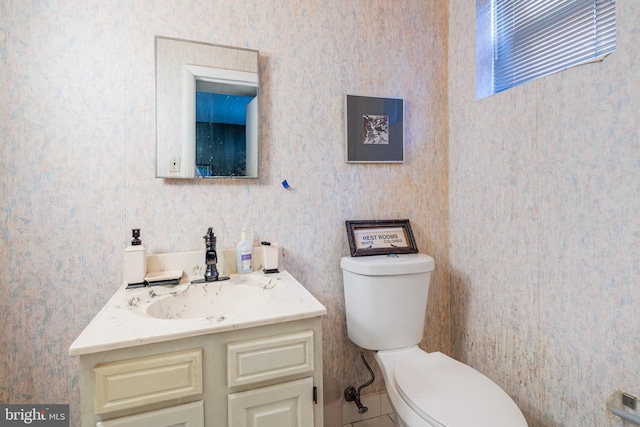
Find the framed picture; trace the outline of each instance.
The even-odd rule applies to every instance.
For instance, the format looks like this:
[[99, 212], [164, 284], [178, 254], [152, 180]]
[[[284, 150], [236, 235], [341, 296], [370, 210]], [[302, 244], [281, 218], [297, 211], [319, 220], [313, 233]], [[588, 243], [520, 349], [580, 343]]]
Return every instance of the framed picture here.
[[346, 163], [404, 163], [404, 144], [403, 139], [404, 131], [403, 118], [404, 114], [403, 99], [370, 97], [346, 95], [345, 111], [346, 115]]
[[408, 218], [400, 220], [348, 220], [345, 222], [348, 236], [351, 256], [385, 255], [392, 254], [400, 254], [417, 253], [418, 249], [411, 228]]

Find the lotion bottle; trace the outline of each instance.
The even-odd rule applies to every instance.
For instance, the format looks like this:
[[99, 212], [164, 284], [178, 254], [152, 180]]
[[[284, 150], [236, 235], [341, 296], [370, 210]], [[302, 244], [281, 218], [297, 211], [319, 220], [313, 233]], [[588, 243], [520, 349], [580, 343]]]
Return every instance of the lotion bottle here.
[[243, 227], [240, 241], [237, 246], [237, 273], [239, 274], [252, 273], [252, 245], [251, 241], [247, 237], [246, 228]]
[[146, 249], [140, 239], [140, 229], [132, 229], [132, 238], [131, 245], [124, 251], [124, 281], [131, 287], [144, 286], [147, 269], [147, 264]]

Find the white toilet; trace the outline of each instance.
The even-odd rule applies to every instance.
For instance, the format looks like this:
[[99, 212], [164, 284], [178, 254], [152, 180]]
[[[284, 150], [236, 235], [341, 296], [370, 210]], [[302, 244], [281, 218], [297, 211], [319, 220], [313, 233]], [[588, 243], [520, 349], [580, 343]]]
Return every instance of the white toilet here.
[[430, 276], [434, 268], [434, 259], [424, 254], [407, 254], [391, 256], [343, 257], [341, 261], [343, 272], [348, 334], [350, 340], [362, 348], [376, 351], [375, 358], [383, 373], [388, 395], [397, 417], [397, 427], [527, 427], [526, 420], [513, 400], [497, 385], [481, 373], [439, 352], [427, 353], [418, 347], [423, 335]]

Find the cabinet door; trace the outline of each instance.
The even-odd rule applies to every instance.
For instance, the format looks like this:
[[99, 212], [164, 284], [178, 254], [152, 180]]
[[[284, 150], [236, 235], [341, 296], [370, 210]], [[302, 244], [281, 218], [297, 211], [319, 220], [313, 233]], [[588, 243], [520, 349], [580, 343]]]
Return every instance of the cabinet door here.
[[101, 421], [96, 424], [97, 427], [194, 427], [204, 427], [204, 409], [202, 401], [169, 407], [161, 410], [151, 411], [131, 416], [112, 419], [113, 420]]
[[228, 395], [228, 427], [313, 427], [313, 377], [303, 379]]

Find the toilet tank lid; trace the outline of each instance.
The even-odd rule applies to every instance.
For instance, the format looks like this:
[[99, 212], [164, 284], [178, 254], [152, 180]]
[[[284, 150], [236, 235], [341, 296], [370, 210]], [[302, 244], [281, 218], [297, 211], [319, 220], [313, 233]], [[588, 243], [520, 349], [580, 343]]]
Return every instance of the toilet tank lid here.
[[341, 269], [357, 274], [374, 276], [393, 275], [412, 274], [429, 272], [434, 270], [434, 258], [425, 254], [401, 254], [397, 255], [379, 255], [359, 257], [343, 257], [341, 260]]

